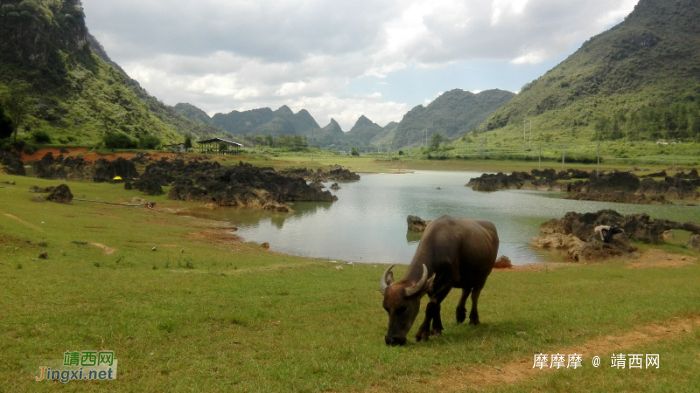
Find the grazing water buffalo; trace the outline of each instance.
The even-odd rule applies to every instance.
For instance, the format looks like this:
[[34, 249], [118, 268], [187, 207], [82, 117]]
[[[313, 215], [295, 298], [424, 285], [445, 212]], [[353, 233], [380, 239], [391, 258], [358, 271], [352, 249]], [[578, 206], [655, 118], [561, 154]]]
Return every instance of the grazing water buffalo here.
[[472, 298], [472, 309], [469, 315], [470, 324], [479, 324], [477, 304], [480, 293], [494, 265], [499, 245], [499, 239], [494, 224], [488, 221], [475, 219], [461, 219], [444, 216], [432, 222], [426, 229], [406, 274], [401, 280], [394, 282], [392, 270], [394, 264], [385, 270], [380, 282], [380, 291], [384, 297], [383, 306], [389, 315], [389, 326], [385, 339], [386, 345], [405, 345], [406, 337], [419, 311], [422, 296], [427, 293], [430, 299], [426, 307], [425, 318], [416, 335], [416, 341], [427, 341], [430, 335], [440, 335], [443, 329], [440, 314], [440, 304], [453, 287], [462, 289], [462, 293], [456, 312], [457, 323], [463, 322], [466, 317], [465, 301], [471, 292]]

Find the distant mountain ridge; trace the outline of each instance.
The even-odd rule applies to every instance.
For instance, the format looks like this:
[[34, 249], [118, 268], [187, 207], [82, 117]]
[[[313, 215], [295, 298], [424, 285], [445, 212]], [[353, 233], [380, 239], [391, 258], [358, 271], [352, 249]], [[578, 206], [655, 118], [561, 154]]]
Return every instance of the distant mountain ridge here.
[[209, 124], [236, 136], [270, 135], [274, 136], [299, 134], [305, 136], [309, 144], [326, 148], [333, 148], [337, 150], [348, 150], [352, 147], [369, 148], [373, 137], [385, 129], [362, 115], [350, 131], [344, 132], [336, 120], [332, 119], [323, 129], [306, 109], [302, 109], [295, 114], [286, 104], [274, 111], [269, 108], [261, 108], [244, 111], [232, 111], [227, 114], [217, 113], [211, 118], [202, 110], [190, 104], [180, 103], [173, 107], [175, 112], [195, 122], [203, 124]]
[[379, 146], [396, 150], [405, 147], [423, 145], [426, 138], [437, 132], [452, 140], [464, 135], [479, 125], [494, 111], [514, 97], [514, 93], [497, 89], [484, 91], [476, 94], [458, 89], [454, 89], [443, 94], [426, 107], [420, 105], [409, 111], [399, 123], [393, 122], [382, 128], [362, 114], [349, 132], [343, 132], [339, 124], [333, 119], [322, 129], [307, 110], [303, 109], [295, 114], [285, 105], [274, 111], [268, 107], [244, 111], [233, 111], [227, 114], [217, 113], [211, 118], [202, 111], [189, 104], [177, 104], [173, 110], [194, 121], [215, 126], [233, 135], [270, 135], [274, 136], [300, 134], [306, 136], [310, 144], [347, 150], [351, 147], [363, 148], [367, 150], [375, 149]]
[[396, 128], [387, 130], [382, 134], [376, 136], [374, 142], [388, 145], [395, 150], [399, 148], [421, 146], [427, 143], [432, 134], [439, 133], [452, 141], [470, 132], [482, 123], [489, 115], [508, 102], [516, 95], [512, 92], [496, 89], [483, 91], [477, 94], [459, 89], [454, 89], [441, 95], [425, 107], [421, 104], [415, 107], [405, 114], [403, 118]]

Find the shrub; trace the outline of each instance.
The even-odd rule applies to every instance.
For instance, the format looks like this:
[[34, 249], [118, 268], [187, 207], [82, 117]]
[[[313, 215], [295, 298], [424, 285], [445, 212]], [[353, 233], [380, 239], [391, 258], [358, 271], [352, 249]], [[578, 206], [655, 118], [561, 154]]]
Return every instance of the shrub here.
[[37, 130], [32, 133], [32, 137], [35, 141], [37, 143], [50, 143], [51, 139], [50, 135], [46, 132], [42, 130]]
[[139, 144], [140, 148], [145, 149], [155, 149], [159, 147], [161, 143], [161, 140], [157, 137], [153, 135], [143, 135], [139, 140]]
[[123, 149], [134, 148], [138, 147], [138, 142], [124, 133], [120, 132], [109, 132], [111, 133], [106, 133], [103, 139], [106, 148], [115, 149]]

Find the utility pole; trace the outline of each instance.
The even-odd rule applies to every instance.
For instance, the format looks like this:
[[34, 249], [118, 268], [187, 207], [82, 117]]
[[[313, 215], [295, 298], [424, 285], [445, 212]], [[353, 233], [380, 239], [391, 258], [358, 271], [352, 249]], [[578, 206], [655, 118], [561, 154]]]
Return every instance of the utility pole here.
[[597, 152], [597, 162], [596, 177], [600, 176], [599, 175], [600, 159], [600, 137], [598, 141]]
[[538, 170], [541, 170], [541, 143], [540, 141], [539, 150], [539, 155], [538, 166]]
[[562, 170], [564, 170], [565, 166], [565, 145], [562, 145]]
[[528, 121], [524, 120], [523, 127], [523, 150], [525, 150], [526, 136], [526, 126], [527, 122]]
[[676, 141], [673, 141], [672, 143], [673, 147], [672, 161], [672, 165], [675, 169], [675, 157]]
[[529, 148], [531, 149], [532, 132], [532, 121], [530, 118], [530, 125], [529, 142]]

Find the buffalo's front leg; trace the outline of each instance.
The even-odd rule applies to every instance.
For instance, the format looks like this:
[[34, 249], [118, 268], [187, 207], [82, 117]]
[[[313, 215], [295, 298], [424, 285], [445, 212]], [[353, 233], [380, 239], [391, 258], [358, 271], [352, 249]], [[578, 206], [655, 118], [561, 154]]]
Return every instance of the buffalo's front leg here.
[[441, 305], [437, 303], [435, 303], [436, 307], [436, 311], [434, 312], [432, 325], [432, 329], [429, 335], [440, 336], [443, 330], [444, 330], [443, 326], [441, 322], [441, 317], [440, 313]]
[[430, 329], [431, 321], [434, 320], [436, 315], [439, 322], [439, 316], [440, 306], [431, 299], [426, 307], [425, 318], [420, 327], [416, 335], [416, 342], [424, 341], [428, 341], [430, 334]]
[[[426, 315], [425, 319], [421, 325], [416, 336], [416, 341], [428, 341], [430, 335], [434, 335], [439, 336], [444, 329], [441, 322], [440, 311], [440, 304], [449, 293], [452, 287], [446, 285], [441, 287], [430, 296], [430, 300], [426, 307]], [[430, 329], [432, 320], [432, 330]]]

